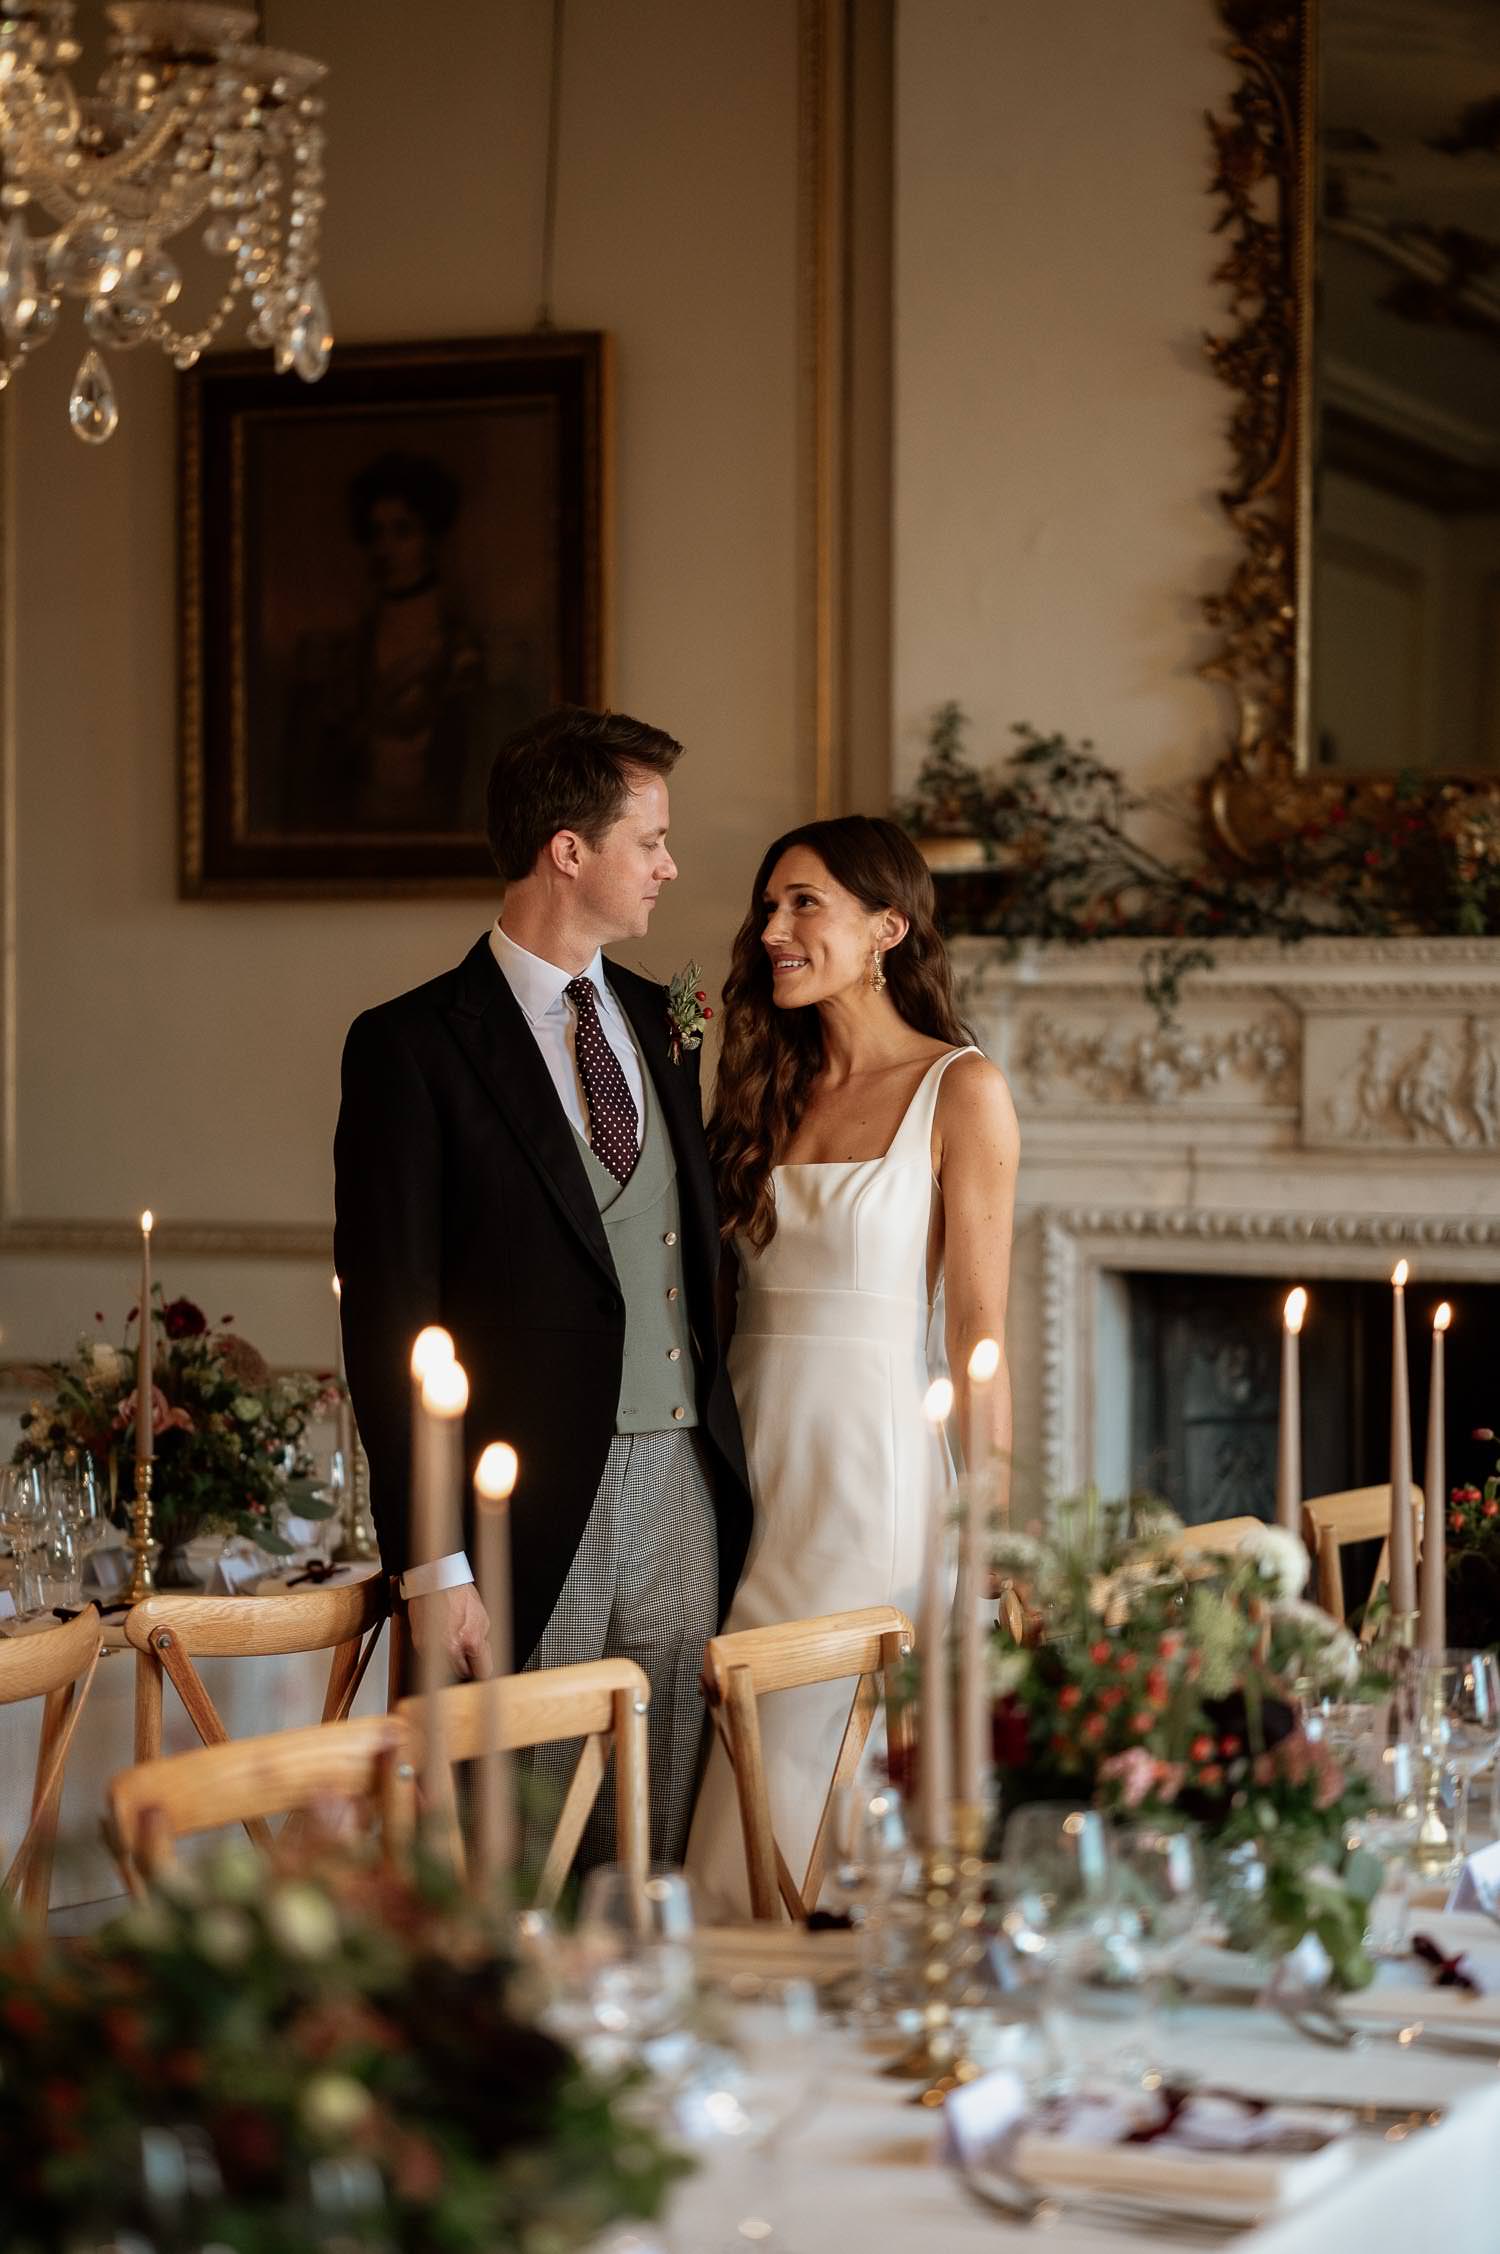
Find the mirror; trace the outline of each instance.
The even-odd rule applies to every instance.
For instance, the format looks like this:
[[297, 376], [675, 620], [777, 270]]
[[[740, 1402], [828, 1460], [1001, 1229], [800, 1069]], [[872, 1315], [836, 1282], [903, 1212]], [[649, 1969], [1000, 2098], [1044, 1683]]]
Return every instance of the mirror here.
[[1306, 658], [1297, 721], [1299, 767], [1353, 774], [1500, 771], [1500, 10], [1493, 0], [1318, 0], [1310, 62], [1315, 151], [1311, 318], [1311, 546], [1298, 623]]

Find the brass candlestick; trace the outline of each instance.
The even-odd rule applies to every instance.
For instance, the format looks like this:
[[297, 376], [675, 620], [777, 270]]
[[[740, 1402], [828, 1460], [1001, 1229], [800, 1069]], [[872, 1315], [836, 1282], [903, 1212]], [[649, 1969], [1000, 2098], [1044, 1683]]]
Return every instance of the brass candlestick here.
[[351, 1425], [349, 1445], [346, 1452], [341, 1444], [344, 1472], [340, 1514], [342, 1533], [335, 1555], [337, 1561], [348, 1563], [373, 1561], [379, 1558], [379, 1547], [369, 1503], [368, 1460]]
[[126, 1591], [126, 1600], [133, 1605], [156, 1593], [154, 1574], [154, 1554], [152, 1488], [154, 1465], [153, 1458], [137, 1455], [135, 1459], [134, 1488], [130, 1540], [134, 1561], [131, 1578]]
[[973, 1970], [982, 1952], [984, 1809], [979, 1804], [954, 1803], [949, 1826], [959, 1844], [953, 1847], [928, 1847], [923, 1856], [921, 1962], [922, 2024], [912, 2046], [883, 2070], [890, 2076], [924, 2082], [913, 2102], [929, 2107], [941, 2107], [952, 2090], [977, 2078], [982, 2070], [968, 2055], [954, 2015], [971, 1994]]

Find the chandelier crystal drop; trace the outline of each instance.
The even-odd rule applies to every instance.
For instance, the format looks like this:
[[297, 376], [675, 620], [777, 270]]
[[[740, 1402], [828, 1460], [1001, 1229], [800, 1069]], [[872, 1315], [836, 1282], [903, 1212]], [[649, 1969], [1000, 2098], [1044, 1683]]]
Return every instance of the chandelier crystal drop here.
[[[80, 300], [87, 345], [68, 405], [71, 427], [88, 443], [103, 443], [118, 425], [118, 407], [104, 354], [154, 341], [181, 370], [193, 366], [245, 298], [251, 342], [270, 346], [276, 368], [315, 382], [327, 366], [334, 338], [317, 269], [323, 195], [322, 63], [255, 44], [256, 11], [184, 0], [120, 0], [105, 8], [107, 57], [93, 95], [77, 94], [68, 74], [81, 55], [73, 30], [74, 0], [0, 0], [0, 390], [27, 354], [54, 332], [66, 299]], [[179, 327], [173, 313], [183, 287], [182, 270], [166, 244], [201, 223], [202, 249], [230, 266], [221, 296], [198, 327]]]

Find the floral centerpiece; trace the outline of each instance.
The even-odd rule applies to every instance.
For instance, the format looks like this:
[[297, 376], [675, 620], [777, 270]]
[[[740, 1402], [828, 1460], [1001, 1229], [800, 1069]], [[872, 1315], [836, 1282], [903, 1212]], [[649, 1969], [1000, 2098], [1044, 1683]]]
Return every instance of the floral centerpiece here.
[[[233, 1329], [230, 1315], [213, 1328], [199, 1306], [185, 1298], [164, 1300], [158, 1287], [151, 1306], [156, 1531], [166, 1559], [199, 1533], [244, 1535], [275, 1556], [291, 1554], [274, 1525], [275, 1505], [293, 1495], [299, 1515], [328, 1516], [331, 1508], [307, 1491], [315, 1469], [304, 1440], [309, 1421], [332, 1413], [343, 1389], [332, 1375], [275, 1375], [256, 1347]], [[101, 1313], [71, 1358], [46, 1366], [38, 1393], [22, 1415], [17, 1462], [47, 1462], [89, 1456], [113, 1495], [130, 1493], [137, 1396], [137, 1358], [133, 1344], [105, 1339]], [[141, 1320], [134, 1309], [125, 1329]]]
[[243, 1845], [171, 1878], [114, 1925], [80, 1943], [52, 1943], [16, 1926], [0, 1932], [0, 2167], [8, 2254], [53, 2254], [106, 2243], [182, 2250], [216, 2244], [239, 2254], [301, 2254], [312, 2245], [413, 2254], [482, 2247], [496, 2254], [569, 2254], [616, 2220], [652, 2217], [683, 2166], [630, 2111], [628, 2080], [600, 2080], [537, 2024], [495, 1911], [430, 1869], [413, 1878], [316, 1846], [272, 1869]]
[[[1500, 1639], [1500, 1467], [1500, 1463], [1478, 1484], [1467, 1482], [1450, 1488], [1445, 1529], [1445, 1558], [1448, 1644], [1456, 1649], [1492, 1649]], [[1472, 1435], [1477, 1442], [1494, 1444], [1496, 1436], [1492, 1428], [1481, 1428]]]
[[1257, 1935], [1279, 1953], [1315, 1933], [1345, 1986], [1362, 1986], [1371, 1975], [1363, 1950], [1366, 1906], [1380, 1879], [1371, 1857], [1346, 1848], [1346, 1831], [1365, 1804], [1365, 1792], [1300, 1725], [1300, 1701], [1323, 1694], [1351, 1699], [1383, 1689], [1347, 1630], [1300, 1596], [1309, 1561], [1296, 1536], [1267, 1526], [1229, 1555], [1191, 1550], [1171, 1513], [1083, 1497], [1057, 1505], [1048, 1536], [1002, 1535], [993, 1551], [996, 1570], [1024, 1589], [1031, 1619], [1023, 1645], [999, 1627], [991, 1645], [994, 1749], [1005, 1810], [1027, 1800], [1072, 1798], [1197, 1828], [1225, 1885], [1250, 1862], [1257, 1866], [1254, 1896], [1235, 1893], [1237, 1910], [1253, 1901]]

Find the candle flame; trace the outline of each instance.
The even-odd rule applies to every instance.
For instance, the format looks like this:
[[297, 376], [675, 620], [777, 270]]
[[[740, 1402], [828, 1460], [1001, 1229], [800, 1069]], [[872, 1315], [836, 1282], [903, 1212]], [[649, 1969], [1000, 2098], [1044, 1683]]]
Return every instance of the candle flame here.
[[1435, 1332], [1444, 1332], [1449, 1328], [1452, 1318], [1452, 1309], [1450, 1303], [1444, 1302], [1438, 1306], [1433, 1318], [1433, 1327]]
[[1308, 1295], [1304, 1287], [1297, 1286], [1288, 1294], [1284, 1307], [1284, 1321], [1286, 1330], [1293, 1335], [1299, 1334], [1302, 1329], [1308, 1303]]
[[1409, 1263], [1404, 1258], [1398, 1262], [1391, 1276], [1392, 1286], [1398, 1290], [1404, 1288], [1410, 1272]]
[[519, 1462], [516, 1450], [507, 1443], [498, 1442], [487, 1445], [479, 1459], [474, 1476], [475, 1495], [481, 1502], [500, 1503], [507, 1501], [513, 1493], [518, 1478]]
[[450, 1334], [440, 1326], [427, 1326], [418, 1334], [411, 1349], [410, 1366], [412, 1378], [422, 1383], [430, 1373], [441, 1367], [454, 1364], [456, 1358], [454, 1345]]
[[154, 1215], [150, 1209], [145, 1209], [140, 1216], [140, 1227], [143, 1235], [148, 1236], [152, 1233], [154, 1225]]
[[421, 1406], [428, 1414], [445, 1421], [452, 1421], [462, 1416], [468, 1404], [469, 1388], [466, 1374], [457, 1360], [449, 1360], [428, 1370], [421, 1381]]
[[342, 1294], [342, 1284], [340, 1276], [335, 1271], [331, 1280], [331, 1287], [332, 1293], [336, 1300], [341, 1300]]
[[951, 1415], [954, 1401], [954, 1387], [948, 1378], [938, 1378], [929, 1385], [923, 1399], [923, 1415], [932, 1426], [941, 1427]]
[[990, 1337], [984, 1337], [977, 1342], [970, 1356], [968, 1364], [968, 1376], [973, 1382], [986, 1383], [993, 1381], [998, 1371], [1001, 1358], [1001, 1350], [997, 1341]]

